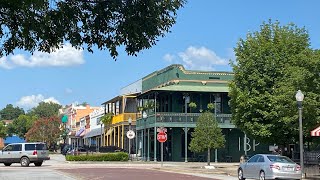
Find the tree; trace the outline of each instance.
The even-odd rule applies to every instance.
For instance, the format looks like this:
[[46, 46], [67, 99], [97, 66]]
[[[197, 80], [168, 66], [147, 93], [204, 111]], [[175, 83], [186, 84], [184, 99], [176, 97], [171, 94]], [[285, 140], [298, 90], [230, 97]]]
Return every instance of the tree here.
[[7, 104], [5, 108], [3, 108], [0, 112], [0, 120], [12, 120], [18, 117], [19, 117], [19, 115], [25, 114], [24, 110], [22, 108], [16, 107], [15, 107], [11, 104]]
[[3, 138], [7, 136], [7, 133], [5, 125], [3, 121], [0, 121], [0, 138]]
[[207, 111], [203, 113], [202, 112], [197, 121], [196, 126], [194, 130], [191, 135], [192, 137], [189, 147], [190, 150], [198, 153], [207, 150], [208, 155], [207, 160], [207, 164], [210, 165], [210, 159], [211, 149], [215, 149], [219, 148], [224, 147], [225, 140], [224, 136], [221, 131], [216, 120], [213, 115], [213, 113]]
[[17, 48], [32, 52], [36, 50], [47, 52], [51, 52], [54, 48], [60, 48], [62, 43], [67, 42], [78, 48], [85, 47], [89, 52], [93, 52], [91, 47], [95, 46], [101, 50], [109, 50], [112, 57], [115, 58], [118, 54], [116, 47], [123, 46], [129, 55], [134, 55], [143, 49], [147, 49], [156, 44], [159, 37], [163, 37], [175, 23], [177, 10], [185, 4], [185, 0], [167, 0], [163, 1], [153, 0], [130, 0], [126, 1], [120, 0], [65, 0], [22, 1], [2, 0], [0, 6], [0, 23], [2, 27], [0, 34], [1, 43], [0, 48], [0, 57], [6, 55], [11, 54], [15, 48]]
[[107, 113], [103, 115], [100, 120], [105, 126], [106, 127], [107, 127], [112, 124], [113, 113]]
[[40, 118], [48, 118], [53, 116], [57, 116], [59, 114], [59, 110], [62, 106], [58, 104], [51, 102], [40, 102], [38, 106], [34, 107], [29, 113], [29, 114], [38, 116]]
[[22, 138], [24, 138], [26, 133], [27, 133], [29, 129], [33, 126], [33, 124], [38, 118], [37, 116], [25, 115], [20, 115], [18, 118], [14, 119], [12, 123], [8, 124], [7, 128], [7, 132], [9, 136], [12, 136], [14, 134]]
[[46, 118], [42, 118], [36, 121], [35, 122], [32, 127], [32, 128], [29, 129], [25, 136], [27, 141], [38, 141], [45, 142], [47, 143], [49, 147], [55, 143], [56, 143], [61, 133], [61, 131], [59, 127], [60, 125], [60, 120], [58, 116], [52, 116], [54, 117]]
[[248, 33], [245, 39], [240, 39], [235, 49], [236, 57], [236, 61], [233, 65], [234, 75], [234, 79], [230, 84], [230, 90], [229, 95], [231, 99], [232, 122], [239, 128], [250, 136], [261, 142], [283, 145], [297, 142], [298, 138], [298, 112], [295, 97], [296, 92], [300, 89], [306, 95], [303, 104], [304, 117], [303, 124], [305, 136], [309, 136], [310, 130], [316, 126], [320, 121], [320, 91], [319, 84], [320, 80], [319, 61], [320, 59], [319, 52], [310, 48], [309, 36], [307, 32], [304, 28], [299, 28], [292, 23], [281, 27], [279, 22], [272, 23], [271, 19], [268, 23], [263, 23], [260, 28], [260, 32]]

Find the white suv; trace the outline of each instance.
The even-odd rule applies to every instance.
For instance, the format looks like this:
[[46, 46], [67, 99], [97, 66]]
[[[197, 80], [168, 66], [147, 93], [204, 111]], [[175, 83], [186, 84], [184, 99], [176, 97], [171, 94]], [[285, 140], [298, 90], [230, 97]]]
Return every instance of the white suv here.
[[50, 159], [49, 154], [46, 143], [40, 142], [34, 142], [30, 143], [13, 143], [8, 145], [4, 147], [0, 154], [0, 163], [4, 163], [5, 166], [9, 166], [13, 163], [19, 163], [22, 165], [21, 166], [25, 167], [29, 166], [30, 163], [34, 163], [36, 167], [37, 166], [41, 166], [44, 160], [48, 160]]

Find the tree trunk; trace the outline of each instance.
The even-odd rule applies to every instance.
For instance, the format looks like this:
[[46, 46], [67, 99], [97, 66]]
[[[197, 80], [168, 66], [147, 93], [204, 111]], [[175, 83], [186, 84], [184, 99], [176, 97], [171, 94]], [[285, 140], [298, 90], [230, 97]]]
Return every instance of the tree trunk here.
[[211, 152], [210, 154], [210, 148], [208, 148], [208, 152], [207, 161], [207, 165], [210, 166], [210, 158], [211, 160], [210, 156]]

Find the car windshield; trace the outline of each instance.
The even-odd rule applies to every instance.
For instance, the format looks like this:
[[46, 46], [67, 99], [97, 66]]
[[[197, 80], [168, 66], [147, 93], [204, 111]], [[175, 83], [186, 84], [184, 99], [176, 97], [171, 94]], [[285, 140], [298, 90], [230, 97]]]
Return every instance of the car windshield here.
[[285, 156], [267, 156], [268, 159], [272, 162], [287, 163], [294, 163], [292, 160]]

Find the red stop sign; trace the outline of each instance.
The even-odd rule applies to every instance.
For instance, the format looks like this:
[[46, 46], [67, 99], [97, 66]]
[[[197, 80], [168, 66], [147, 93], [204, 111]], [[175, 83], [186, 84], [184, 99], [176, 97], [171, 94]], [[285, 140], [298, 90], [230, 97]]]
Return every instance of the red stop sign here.
[[157, 140], [160, 142], [166, 142], [167, 138], [167, 134], [164, 132], [159, 132], [157, 135]]

